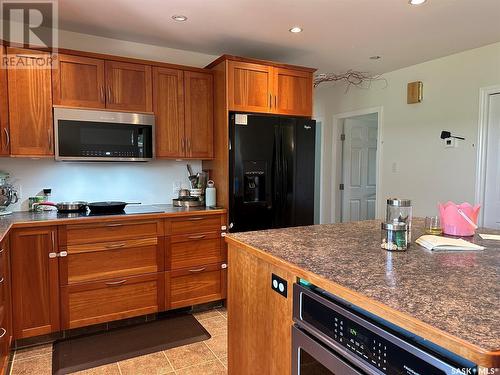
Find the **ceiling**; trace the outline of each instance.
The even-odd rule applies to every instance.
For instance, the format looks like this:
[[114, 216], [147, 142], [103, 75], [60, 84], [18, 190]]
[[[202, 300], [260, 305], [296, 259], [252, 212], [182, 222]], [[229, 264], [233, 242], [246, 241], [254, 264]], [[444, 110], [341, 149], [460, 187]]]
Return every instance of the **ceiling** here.
[[[59, 27], [66, 30], [217, 55], [225, 53], [279, 61], [319, 68], [323, 72], [338, 72], [353, 69], [376, 73], [381, 73], [473, 48], [500, 41], [500, 0], [430, 0], [422, 6], [410, 6], [406, 0], [123, 0], [59, 0]], [[181, 14], [189, 17], [187, 22], [177, 22], [170, 19], [173, 14]], [[293, 34], [288, 31], [294, 24], [303, 27], [303, 33]], [[383, 56], [378, 60], [369, 60], [374, 55]]]

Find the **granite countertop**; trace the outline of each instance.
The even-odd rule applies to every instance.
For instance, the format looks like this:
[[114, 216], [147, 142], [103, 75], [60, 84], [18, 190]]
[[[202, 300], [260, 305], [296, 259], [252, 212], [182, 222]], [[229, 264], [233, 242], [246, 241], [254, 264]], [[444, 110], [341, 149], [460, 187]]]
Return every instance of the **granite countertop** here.
[[226, 211], [223, 209], [211, 209], [204, 206], [187, 208], [181, 207], [175, 207], [170, 204], [158, 204], [154, 205], [130, 205], [125, 208], [124, 212], [116, 214], [104, 214], [92, 215], [89, 211], [81, 213], [58, 213], [54, 210], [39, 212], [30, 212], [26, 211], [14, 212], [12, 214], [0, 216], [0, 240], [2, 240], [8, 232], [12, 225], [24, 224], [28, 225], [36, 223], [51, 224], [61, 224], [68, 221], [93, 220], [104, 218], [111, 218], [123, 219], [129, 217], [138, 218], [143, 217], [158, 217], [182, 214], [209, 212], [220, 213]]
[[[413, 243], [407, 252], [391, 252], [381, 249], [381, 221], [373, 221], [322, 225], [228, 234], [232, 238], [265, 252], [288, 263], [315, 274], [374, 300], [488, 351], [500, 350], [500, 241], [483, 240], [476, 235], [472, 241], [486, 247], [485, 251], [449, 252], [431, 252]], [[413, 241], [423, 233], [423, 220], [415, 219], [413, 226]], [[492, 230], [479, 229], [478, 233], [500, 233]]]

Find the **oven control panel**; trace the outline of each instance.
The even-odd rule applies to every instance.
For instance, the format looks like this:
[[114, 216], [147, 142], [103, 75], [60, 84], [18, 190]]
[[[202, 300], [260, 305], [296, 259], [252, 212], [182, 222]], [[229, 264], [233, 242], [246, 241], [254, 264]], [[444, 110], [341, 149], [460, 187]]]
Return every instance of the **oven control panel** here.
[[369, 368], [370, 373], [393, 375], [418, 375], [431, 374], [436, 375], [459, 374], [463, 373], [457, 367], [438, 358], [429, 352], [419, 348], [396, 336], [365, 318], [350, 311], [341, 305], [316, 294], [308, 289], [294, 284], [294, 319], [297, 324], [342, 356], [342, 355], [364, 368]]

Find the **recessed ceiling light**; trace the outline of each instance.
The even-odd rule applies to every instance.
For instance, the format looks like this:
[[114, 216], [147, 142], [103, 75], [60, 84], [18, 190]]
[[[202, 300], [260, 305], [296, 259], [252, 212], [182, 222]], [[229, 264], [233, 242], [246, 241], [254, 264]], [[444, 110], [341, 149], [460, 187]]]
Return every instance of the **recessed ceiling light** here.
[[381, 56], [377, 55], [373, 56], [370, 56], [369, 59], [373, 60], [377, 60], [381, 59]]
[[292, 33], [299, 33], [303, 31], [303, 29], [302, 28], [298, 26], [295, 26], [291, 28], [288, 30]]
[[183, 22], [187, 20], [188, 18], [186, 16], [182, 15], [175, 15], [171, 17], [173, 18], [172, 19], [179, 22]]
[[409, 0], [409, 4], [412, 5], [420, 5], [424, 4], [427, 0]]

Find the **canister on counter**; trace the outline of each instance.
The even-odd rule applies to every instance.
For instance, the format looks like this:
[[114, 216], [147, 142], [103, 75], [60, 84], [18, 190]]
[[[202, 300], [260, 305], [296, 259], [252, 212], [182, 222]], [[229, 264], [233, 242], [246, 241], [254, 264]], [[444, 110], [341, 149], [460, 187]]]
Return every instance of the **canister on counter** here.
[[411, 200], [407, 199], [389, 198], [387, 200], [386, 219], [386, 223], [404, 223], [407, 225], [408, 239], [408, 246], [411, 242], [412, 238], [411, 234], [412, 222], [412, 209]]
[[407, 250], [408, 246], [408, 228], [406, 223], [402, 222], [394, 222], [390, 223], [382, 223], [381, 248], [391, 251], [403, 251]]

